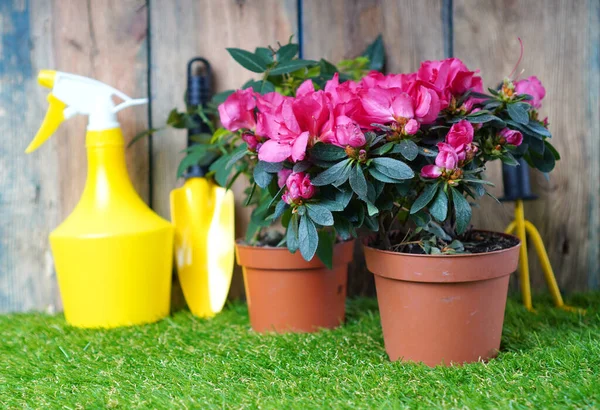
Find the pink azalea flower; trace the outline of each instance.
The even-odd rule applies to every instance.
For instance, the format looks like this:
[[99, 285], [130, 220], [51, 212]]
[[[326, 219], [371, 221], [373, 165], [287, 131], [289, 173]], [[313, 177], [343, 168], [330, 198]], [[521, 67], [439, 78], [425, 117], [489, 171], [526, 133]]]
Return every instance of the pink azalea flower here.
[[439, 151], [435, 161], [435, 165], [427, 165], [422, 168], [421, 175], [425, 178], [439, 178], [444, 170], [453, 170], [457, 168], [459, 160], [458, 155], [455, 150], [451, 145], [444, 143], [439, 143], [437, 144]]
[[254, 129], [256, 125], [256, 120], [254, 110], [256, 106], [256, 102], [253, 90], [250, 88], [243, 90], [237, 90], [226, 99], [223, 103], [219, 105], [218, 110], [221, 122], [226, 129], [233, 132], [243, 129]]
[[366, 139], [358, 124], [348, 117], [343, 115], [336, 118], [335, 138], [330, 142], [341, 147], [350, 146], [356, 148], [364, 146], [366, 143]]
[[474, 129], [472, 125], [468, 120], [462, 120], [457, 123], [453, 124], [451, 128], [446, 136], [446, 141], [449, 145], [453, 147], [456, 152], [464, 151], [465, 147], [473, 141], [474, 133]]
[[302, 172], [298, 173], [290, 173], [285, 182], [286, 192], [282, 195], [282, 199], [289, 204], [295, 203], [302, 199], [309, 199], [313, 197], [315, 193], [315, 189], [310, 180], [309, 175]]
[[541, 101], [545, 96], [546, 91], [541, 82], [536, 76], [530, 76], [532, 77], [515, 82], [515, 90], [516, 94], [527, 94], [533, 97], [533, 99], [527, 102], [531, 104], [535, 109], [541, 108]]
[[456, 97], [460, 96], [469, 90], [483, 92], [483, 83], [481, 77], [477, 76], [478, 71], [471, 71], [466, 67], [462, 61], [456, 58], [448, 58], [448, 59], [436, 61], [426, 61], [422, 63], [417, 73], [417, 78], [437, 91], [441, 104], [442, 109], [446, 108], [453, 96]]
[[303, 94], [299, 97], [288, 99], [284, 99], [281, 106], [270, 110], [272, 112], [261, 112], [258, 119], [257, 134], [265, 136], [268, 140], [263, 143], [258, 152], [260, 160], [268, 162], [280, 162], [291, 157], [292, 161], [296, 162], [305, 158], [307, 146], [320, 140], [329, 141], [334, 138], [332, 109], [330, 100], [324, 91], [309, 91], [309, 83], [312, 88], [312, 81], [304, 86]]
[[361, 102], [367, 118], [370, 122], [375, 123], [387, 124], [397, 122], [402, 124], [406, 120], [414, 118], [414, 110], [411, 97], [407, 93], [395, 88], [386, 89], [378, 87], [365, 89], [361, 94]]
[[506, 143], [517, 146], [521, 145], [523, 138], [522, 133], [518, 131], [509, 129], [510, 128], [505, 128], [500, 131], [500, 136], [505, 139]]

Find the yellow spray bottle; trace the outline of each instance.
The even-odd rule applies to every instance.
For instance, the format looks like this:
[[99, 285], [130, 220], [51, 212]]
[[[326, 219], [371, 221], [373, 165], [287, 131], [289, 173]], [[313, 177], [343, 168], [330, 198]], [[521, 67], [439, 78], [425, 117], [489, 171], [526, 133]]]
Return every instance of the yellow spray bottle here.
[[[43, 69], [38, 76], [39, 84], [52, 89], [48, 97], [50, 105], [42, 126], [25, 152], [30, 153], [44, 143], [63, 121], [77, 114], [89, 115], [86, 139], [88, 171], [84, 192], [79, 202], [63, 223], [50, 234], [50, 242], [58, 278], [66, 319], [70, 324], [80, 327], [113, 327], [153, 322], [169, 314], [173, 248], [173, 226], [153, 212], [138, 195], [129, 178], [126, 167], [123, 136], [115, 114], [125, 107], [147, 103], [147, 99], [133, 99], [106, 84], [84, 77]], [[124, 101], [115, 107], [113, 96]]]

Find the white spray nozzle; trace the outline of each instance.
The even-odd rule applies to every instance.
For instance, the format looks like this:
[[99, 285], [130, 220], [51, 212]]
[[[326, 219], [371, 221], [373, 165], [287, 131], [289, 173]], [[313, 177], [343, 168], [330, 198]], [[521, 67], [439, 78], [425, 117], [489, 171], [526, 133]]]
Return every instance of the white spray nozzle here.
[[[88, 130], [97, 131], [120, 127], [115, 114], [121, 110], [131, 106], [144, 104], [148, 102], [147, 98], [133, 99], [122, 92], [99, 81], [86, 77], [50, 70], [41, 70], [38, 76], [38, 81], [42, 85], [53, 90], [48, 97], [50, 106], [43, 123], [35, 138], [25, 152], [31, 152], [36, 149], [47, 140], [63, 121], [77, 114], [88, 115]], [[124, 101], [116, 106], [113, 100], [113, 95]]]

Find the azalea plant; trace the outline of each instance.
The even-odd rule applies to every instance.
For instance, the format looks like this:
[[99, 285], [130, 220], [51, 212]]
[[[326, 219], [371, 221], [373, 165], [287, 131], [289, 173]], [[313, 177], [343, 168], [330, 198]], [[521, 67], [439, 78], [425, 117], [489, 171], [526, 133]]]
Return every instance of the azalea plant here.
[[[470, 70], [457, 58], [423, 62], [416, 72], [385, 75], [377, 71], [366, 72], [370, 58], [347, 63], [355, 72], [351, 75], [328, 63], [294, 59], [291, 50], [282, 64], [288, 45], [277, 50], [257, 49], [256, 53], [229, 50], [232, 56], [250, 70], [263, 73], [263, 78], [229, 94], [217, 109], [224, 128], [214, 133], [213, 142], [226, 141], [230, 150], [210, 167], [222, 185], [228, 185], [242, 173], [250, 176], [246, 204], [255, 206], [246, 242], [265, 245], [263, 230], [280, 222], [286, 234], [269, 245], [287, 246], [292, 253], [298, 250], [307, 261], [317, 255], [327, 266], [331, 265], [334, 242], [357, 236], [357, 229], [364, 227], [379, 234], [374, 243], [382, 249], [431, 254], [464, 252], [472, 213], [471, 202], [486, 194], [484, 172], [489, 161], [498, 160], [515, 167], [522, 156], [530, 166], [545, 172], [551, 171], [559, 155], [550, 143], [547, 119], [541, 119], [538, 112], [545, 89], [536, 77], [520, 80], [509, 75], [498, 88], [485, 89], [477, 70]], [[289, 67], [283, 74], [278, 67]]]

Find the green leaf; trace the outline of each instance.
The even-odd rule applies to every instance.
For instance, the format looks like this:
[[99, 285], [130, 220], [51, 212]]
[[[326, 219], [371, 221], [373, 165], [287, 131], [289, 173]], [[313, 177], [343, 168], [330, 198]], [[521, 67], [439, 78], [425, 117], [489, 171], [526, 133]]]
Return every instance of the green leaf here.
[[298, 70], [302, 68], [317, 64], [317, 61], [305, 60], [291, 60], [289, 61], [284, 61], [277, 64], [274, 69], [269, 72], [269, 76], [273, 76], [285, 74]]
[[259, 187], [263, 188], [267, 188], [273, 177], [273, 174], [267, 171], [268, 167], [267, 163], [263, 161], [259, 161], [255, 167], [253, 173], [254, 180]]
[[507, 105], [507, 110], [509, 115], [512, 120], [520, 124], [527, 125], [529, 122], [529, 114], [528, 112], [531, 107], [528, 103], [512, 103]]
[[394, 146], [394, 144], [393, 142], [389, 142], [387, 143], [372, 151], [371, 150], [371, 154], [376, 155], [381, 155], [385, 154], [391, 150]]
[[451, 188], [453, 204], [454, 204], [454, 210], [456, 221], [456, 230], [459, 235], [465, 232], [469, 224], [471, 217], [472, 211], [471, 206], [467, 200], [456, 188], [450, 187]]
[[227, 185], [227, 180], [232, 168], [227, 166], [227, 164], [229, 161], [229, 156], [225, 155], [216, 160], [210, 167], [209, 170], [215, 172], [215, 177], [214, 175], [215, 180], [219, 185], [223, 187]]
[[549, 172], [553, 170], [555, 166], [556, 161], [553, 152], [549, 149], [545, 149], [543, 154], [538, 154], [534, 152], [530, 152], [530, 158], [532, 163], [534, 167], [543, 172]]
[[367, 193], [367, 184], [362, 168], [358, 163], [353, 168], [350, 173], [349, 179], [351, 188], [356, 193], [358, 197], [362, 199], [366, 199]]
[[318, 232], [318, 246], [316, 252], [317, 257], [321, 260], [328, 269], [333, 269], [333, 252], [335, 240], [335, 232], [323, 230]]
[[322, 161], [337, 161], [347, 157], [347, 155], [344, 148], [339, 147], [332, 144], [316, 143], [310, 151], [310, 157]]
[[500, 118], [494, 115], [488, 114], [484, 114], [486, 115], [473, 116], [469, 116], [465, 118], [471, 123], [476, 124], [478, 124], [490, 122], [494, 122], [500, 126], [502, 126], [506, 123]]
[[328, 208], [322, 205], [316, 204], [307, 204], [308, 215], [312, 221], [319, 225], [324, 226], [332, 226], [334, 222], [333, 214], [331, 212]]
[[350, 162], [342, 169], [337, 178], [333, 183], [334, 187], [339, 187], [343, 185], [348, 179], [350, 175], [352, 168], [352, 162]]
[[350, 163], [351, 159], [347, 159], [334, 165], [318, 175], [311, 181], [314, 186], [322, 186], [331, 184], [339, 178], [339, 173], [343, 171], [344, 167]]
[[286, 242], [288, 249], [291, 253], [295, 253], [299, 247], [299, 227], [298, 220], [299, 216], [296, 214], [292, 214], [291, 218], [288, 225], [286, 235]]
[[370, 63], [369, 67], [371, 70], [382, 71], [384, 67], [385, 63], [385, 53], [382, 35], [380, 34], [365, 50], [361, 55], [369, 58]]
[[371, 176], [377, 180], [386, 183], [396, 183], [399, 181], [388, 177], [380, 172], [376, 169], [377, 168], [372, 167], [368, 169], [368, 170]]
[[338, 70], [336, 66], [324, 59], [321, 59], [319, 62], [320, 72], [321, 76], [326, 76], [328, 75], [333, 76]]
[[255, 54], [248, 51], [236, 48], [227, 48], [227, 50], [232, 57], [241, 65], [245, 68], [253, 72], [258, 73], [262, 73], [266, 71], [267, 65], [263, 59], [259, 56]]
[[289, 206], [285, 201], [281, 200], [277, 203], [274, 213], [271, 215], [270, 219], [274, 221], [281, 217], [285, 211], [289, 208]]
[[299, 45], [297, 44], [292, 43], [282, 46], [277, 52], [277, 60], [280, 62], [285, 62], [293, 59], [297, 54], [299, 50]]
[[503, 163], [510, 166], [517, 166], [520, 164], [519, 163], [510, 152], [506, 151], [508, 152], [504, 152], [500, 157]]
[[431, 184], [426, 186], [422, 193], [415, 201], [412, 206], [410, 210], [410, 214], [414, 214], [422, 209], [428, 205], [433, 198], [437, 191], [439, 184], [438, 182]]
[[314, 256], [318, 247], [319, 239], [316, 227], [310, 218], [304, 216], [300, 218], [300, 223], [298, 233], [298, 238], [300, 251], [303, 257], [306, 261], [310, 261]]
[[425, 226], [422, 228], [426, 231], [445, 241], [449, 241], [452, 239], [440, 225], [432, 220]]
[[403, 140], [396, 145], [392, 151], [392, 153], [399, 153], [403, 155], [407, 160], [411, 161], [415, 159], [419, 153], [419, 148], [413, 141], [409, 140]]
[[559, 160], [561, 159], [560, 155], [553, 145], [548, 142], [549, 141], [544, 141], [546, 149], [547, 150], [549, 150], [553, 155], [555, 160]]
[[382, 157], [384, 158], [377, 158], [373, 159], [372, 163], [378, 171], [387, 176], [391, 178], [401, 180], [410, 179], [414, 177], [414, 172], [408, 165], [401, 161], [395, 159]]
[[224, 102], [229, 96], [235, 92], [235, 90], [227, 90], [222, 92], [221, 92], [214, 95], [211, 100], [211, 104], [218, 105]]
[[234, 167], [232, 166], [241, 159], [247, 154], [247, 145], [246, 143], [242, 143], [231, 153], [231, 157], [226, 166], [229, 167]]
[[255, 183], [253, 183], [250, 188], [250, 191], [244, 203], [244, 205], [245, 207], [249, 205], [255, 192], [257, 184]]
[[245, 239], [247, 243], [252, 244], [255, 236], [259, 231], [261, 228], [261, 226], [253, 223], [254, 222], [250, 221], [247, 228], [246, 233]]
[[549, 130], [537, 121], [531, 121], [524, 127], [526, 128], [532, 132], [539, 135], [549, 138], [553, 137], [552, 136]]
[[273, 59], [271, 50], [267, 48], [263, 47], [257, 47], [254, 54], [258, 57], [261, 58], [265, 65], [267, 65], [273, 62]]
[[256, 92], [262, 94], [264, 94], [275, 91], [275, 86], [270, 82], [265, 80], [265, 81], [261, 80], [257, 81], [253, 80], [250, 80], [242, 86], [242, 89], [246, 89], [251, 88]]
[[424, 227], [431, 222], [431, 216], [427, 213], [424, 211], [420, 211], [416, 213], [411, 215], [410, 216], [410, 220], [411, 220], [415, 223], [417, 227], [421, 227], [422, 228]]
[[437, 220], [441, 222], [445, 221], [447, 216], [448, 206], [448, 199], [446, 194], [443, 189], [439, 189], [438, 192], [430, 206], [429, 209], [430, 214]]

